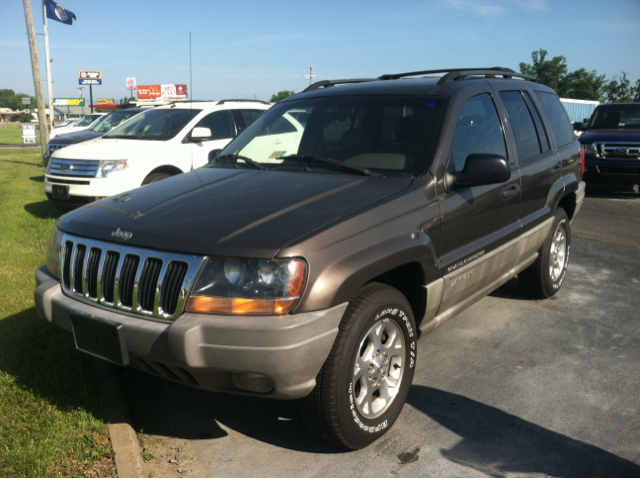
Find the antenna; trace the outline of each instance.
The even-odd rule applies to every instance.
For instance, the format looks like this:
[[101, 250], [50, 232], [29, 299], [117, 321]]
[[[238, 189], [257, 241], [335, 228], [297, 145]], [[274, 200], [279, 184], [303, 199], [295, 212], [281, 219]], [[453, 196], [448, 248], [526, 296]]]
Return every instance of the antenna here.
[[314, 67], [310, 66], [310, 74], [308, 75], [303, 75], [305, 78], [309, 80], [309, 84], [310, 86], [313, 82], [313, 78], [317, 77], [318, 75], [316, 74], [315, 76], [313, 73], [313, 68]]
[[192, 79], [192, 66], [191, 45], [191, 32], [189, 32], [189, 53], [190, 73], [190, 92], [189, 96], [191, 101], [193, 101]]

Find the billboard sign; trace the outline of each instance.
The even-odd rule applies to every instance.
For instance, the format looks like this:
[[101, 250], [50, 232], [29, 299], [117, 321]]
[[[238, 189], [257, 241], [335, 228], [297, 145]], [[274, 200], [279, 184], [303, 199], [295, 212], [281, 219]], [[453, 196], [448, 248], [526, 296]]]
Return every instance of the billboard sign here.
[[103, 99], [99, 98], [96, 100], [98, 106], [103, 105], [114, 105], [114, 100], [113, 98], [109, 99]]
[[137, 95], [139, 99], [154, 99], [163, 97], [178, 98], [187, 98], [187, 84], [164, 84], [162, 85], [137, 85]]
[[102, 85], [102, 76], [101, 71], [84, 71], [80, 70], [82, 71], [78, 71], [79, 85]]
[[29, 97], [22, 97], [21, 100], [23, 105], [30, 105], [31, 103], [31, 98]]
[[22, 133], [23, 145], [33, 145], [37, 144], [36, 129], [36, 125], [22, 125]]
[[85, 106], [85, 101], [84, 99], [72, 98], [54, 98], [53, 101], [53, 105], [56, 106]]
[[136, 79], [133, 77], [127, 77], [126, 80], [127, 89], [130, 90], [135, 90], [136, 88]]

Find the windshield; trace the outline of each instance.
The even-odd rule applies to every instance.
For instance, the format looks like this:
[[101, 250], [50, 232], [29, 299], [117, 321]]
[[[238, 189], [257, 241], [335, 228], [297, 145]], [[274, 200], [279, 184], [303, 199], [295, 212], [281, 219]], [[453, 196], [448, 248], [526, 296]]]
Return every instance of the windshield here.
[[[319, 167], [320, 163], [312, 159], [331, 159], [342, 163], [346, 166], [375, 171], [385, 175], [420, 174], [427, 170], [437, 138], [445, 106], [445, 98], [393, 95], [368, 95], [366, 96], [330, 97], [289, 101], [276, 105], [262, 115], [220, 153], [219, 157], [228, 159], [239, 155], [271, 168], [291, 168], [300, 170], [305, 161], [312, 163], [305, 166]], [[210, 166], [220, 166], [213, 162]]]
[[119, 126], [106, 135], [105, 138], [137, 139], [142, 140], [163, 141], [171, 139], [179, 133], [201, 110], [197, 109], [186, 109], [168, 108], [166, 109], [155, 109], [143, 112], [125, 123]]
[[79, 127], [83, 127], [91, 125], [94, 121], [102, 115], [86, 115], [86, 116], [76, 123], [75, 126]]
[[589, 129], [640, 129], [640, 104], [636, 105], [617, 105], [613, 104], [611, 105], [599, 106], [594, 112], [593, 117], [589, 123]]
[[140, 110], [123, 110], [121, 111], [116, 111], [102, 117], [91, 126], [90, 130], [95, 132], [106, 133], [120, 124], [124, 121], [140, 113]]

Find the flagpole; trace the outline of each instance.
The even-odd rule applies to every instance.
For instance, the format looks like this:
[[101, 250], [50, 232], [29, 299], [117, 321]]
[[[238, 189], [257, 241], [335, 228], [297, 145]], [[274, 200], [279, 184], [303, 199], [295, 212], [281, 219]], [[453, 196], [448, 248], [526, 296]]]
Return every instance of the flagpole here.
[[47, 23], [47, 17], [46, 4], [45, 0], [42, 0], [43, 10], [43, 24], [44, 28], [45, 50], [46, 70], [47, 76], [47, 80], [49, 103], [49, 109], [50, 113], [49, 118], [49, 122], [52, 132], [53, 130], [54, 116], [52, 87], [51, 74], [49, 45], [49, 41]]

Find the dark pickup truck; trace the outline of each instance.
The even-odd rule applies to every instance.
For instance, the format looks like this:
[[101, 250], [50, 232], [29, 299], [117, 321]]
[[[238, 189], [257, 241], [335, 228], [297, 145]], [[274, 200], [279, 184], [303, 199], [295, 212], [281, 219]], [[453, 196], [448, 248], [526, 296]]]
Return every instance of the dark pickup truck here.
[[584, 124], [576, 124], [576, 128], [584, 132], [579, 138], [585, 153], [585, 182], [590, 183], [600, 183], [632, 186], [640, 183], [640, 103], [617, 103], [597, 106], [590, 119], [585, 119]]
[[530, 297], [542, 299], [557, 295], [566, 275], [571, 249], [571, 223], [584, 199], [583, 164], [580, 145], [557, 95], [534, 77], [497, 67], [485, 69], [432, 70], [361, 79], [321, 81], [266, 111], [203, 168], [87, 205], [61, 217], [52, 235], [46, 264], [37, 271], [36, 307], [41, 317], [72, 333], [79, 351], [199, 388], [285, 399], [299, 399], [303, 418], [313, 433], [347, 449], [363, 448], [385, 433], [399, 416], [411, 385], [418, 356], [419, 333], [429, 332], [515, 276]]

